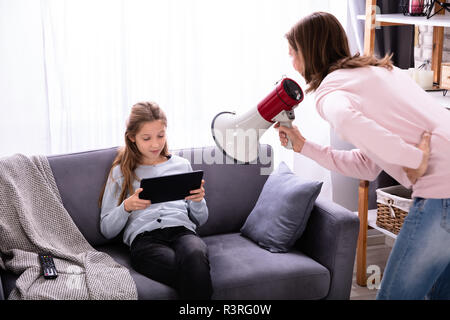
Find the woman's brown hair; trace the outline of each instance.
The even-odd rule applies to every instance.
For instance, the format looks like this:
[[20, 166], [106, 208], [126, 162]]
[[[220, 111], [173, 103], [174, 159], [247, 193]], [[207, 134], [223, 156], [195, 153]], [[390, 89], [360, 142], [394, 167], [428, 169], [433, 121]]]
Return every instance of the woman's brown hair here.
[[[125, 146], [120, 148], [116, 157], [112, 164], [108, 177], [112, 174], [113, 168], [119, 165], [123, 176], [123, 179], [121, 191], [117, 205], [119, 205], [126, 199], [128, 194], [130, 195], [134, 193], [133, 186], [133, 180], [139, 180], [135, 173], [135, 170], [142, 160], [142, 155], [138, 149], [136, 143], [131, 140], [130, 137], [134, 139], [144, 123], [160, 120], [167, 128], [167, 119], [165, 114], [156, 102], [141, 102], [134, 105], [131, 110], [131, 113], [127, 121], [125, 135]], [[169, 156], [167, 141], [160, 155]], [[101, 207], [106, 184], [105, 181], [99, 200], [99, 207]]]
[[336, 17], [331, 14], [324, 12], [315, 12], [301, 20], [293, 26], [286, 36], [290, 46], [298, 55], [299, 51], [303, 55], [304, 71], [303, 76], [309, 86], [306, 92], [311, 92], [316, 90], [320, 85], [325, 77], [332, 72], [339, 69], [348, 69], [371, 66], [377, 66], [384, 67], [390, 70], [393, 68], [391, 60], [392, 55], [386, 55], [383, 59], [378, 59], [373, 56], [362, 56], [358, 53], [353, 56], [351, 55], [346, 34], [342, 26]]

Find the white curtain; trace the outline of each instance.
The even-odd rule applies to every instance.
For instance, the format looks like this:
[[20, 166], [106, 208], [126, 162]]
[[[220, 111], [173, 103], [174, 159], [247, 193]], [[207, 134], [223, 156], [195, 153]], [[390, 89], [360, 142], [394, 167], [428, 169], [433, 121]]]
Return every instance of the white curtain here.
[[50, 150], [50, 140], [48, 126], [49, 120], [48, 116], [47, 93], [45, 85], [45, 73], [43, 51], [43, 43], [39, 1], [30, 0], [26, 1], [0, 0], [0, 157], [15, 153], [36, 154], [48, 154]]
[[[350, 49], [353, 55], [354, 54], [359, 51], [362, 55], [364, 51], [364, 35], [365, 21], [357, 19], [357, 15], [365, 15], [366, 5], [366, 0], [348, 0], [347, 13], [347, 25], [346, 30], [349, 40]], [[378, 6], [377, 9], [379, 11]]]
[[[15, 153], [34, 154], [60, 154], [122, 145], [125, 122], [131, 106], [137, 102], [147, 100], [156, 101], [166, 112], [169, 124], [168, 131], [170, 149], [214, 145], [210, 132], [211, 119], [220, 111], [244, 112], [264, 98], [284, 74], [305, 87], [303, 80], [292, 68], [285, 33], [302, 17], [314, 11], [332, 11], [346, 26], [347, 1], [263, 0], [168, 0], [162, 1], [138, 0], [0, 0], [0, 157]], [[275, 165], [284, 160], [295, 172], [304, 177], [329, 181], [329, 173], [311, 161], [281, 147], [275, 130], [271, 129], [263, 137], [261, 142], [271, 144], [274, 149]], [[329, 145], [329, 128], [317, 115], [310, 96], [296, 110], [296, 124], [307, 138]], [[326, 183], [324, 190], [330, 189]]]

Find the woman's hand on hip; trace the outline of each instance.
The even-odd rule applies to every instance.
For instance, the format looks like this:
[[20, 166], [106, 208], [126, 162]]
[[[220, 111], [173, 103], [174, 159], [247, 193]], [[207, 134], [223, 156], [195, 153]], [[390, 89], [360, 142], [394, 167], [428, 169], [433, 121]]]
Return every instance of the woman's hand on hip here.
[[291, 128], [285, 127], [280, 125], [280, 123], [275, 123], [277, 124], [273, 127], [278, 130], [279, 134], [280, 141], [282, 145], [282, 146], [286, 147], [288, 143], [288, 137], [290, 141], [291, 140], [293, 148], [294, 151], [299, 153], [302, 151], [304, 144], [306, 140], [302, 135], [299, 130], [297, 126], [293, 126], [293, 128]]
[[417, 169], [413, 169], [404, 167], [403, 169], [406, 173], [408, 178], [413, 185], [417, 182], [416, 181], [426, 173], [428, 167], [428, 163], [430, 152], [430, 147], [431, 133], [427, 132], [425, 132], [422, 136], [420, 143], [416, 146], [423, 152], [423, 156], [422, 161], [420, 165]]
[[139, 193], [143, 191], [143, 188], [138, 188], [133, 195], [128, 198], [124, 201], [124, 210], [130, 213], [133, 211], [146, 209], [147, 208], [151, 205], [151, 201], [149, 200], [140, 199], [139, 197]]
[[192, 195], [185, 198], [185, 200], [191, 200], [195, 202], [199, 202], [202, 201], [205, 195], [205, 190], [203, 186], [204, 186], [205, 180], [202, 180], [200, 189], [198, 189], [190, 191], [190, 192]]

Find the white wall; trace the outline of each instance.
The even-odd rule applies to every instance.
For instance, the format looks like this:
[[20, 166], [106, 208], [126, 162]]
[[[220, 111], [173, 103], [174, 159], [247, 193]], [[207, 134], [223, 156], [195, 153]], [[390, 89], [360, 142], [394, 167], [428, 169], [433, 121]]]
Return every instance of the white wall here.
[[[433, 26], [418, 26], [418, 42], [415, 48], [415, 66], [418, 67], [427, 59], [431, 61], [432, 54], [433, 40]], [[450, 62], [450, 28], [444, 28], [444, 42], [442, 62]]]

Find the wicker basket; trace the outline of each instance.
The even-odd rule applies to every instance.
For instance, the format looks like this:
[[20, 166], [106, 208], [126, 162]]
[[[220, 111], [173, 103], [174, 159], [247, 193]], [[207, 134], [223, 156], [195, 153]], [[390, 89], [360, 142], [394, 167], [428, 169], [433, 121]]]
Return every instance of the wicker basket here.
[[377, 198], [377, 216], [376, 225], [395, 234], [399, 233], [405, 219], [413, 202], [411, 198], [412, 191], [400, 185], [393, 186], [379, 189], [376, 190]]

